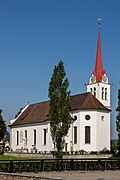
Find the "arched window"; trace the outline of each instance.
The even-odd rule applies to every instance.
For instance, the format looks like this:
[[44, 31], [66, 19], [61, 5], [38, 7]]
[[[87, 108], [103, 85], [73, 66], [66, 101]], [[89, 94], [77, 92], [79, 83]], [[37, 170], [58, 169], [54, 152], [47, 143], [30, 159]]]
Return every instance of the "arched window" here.
[[20, 131], [20, 142], [24, 141], [23, 140], [23, 131]]
[[94, 95], [96, 98], [96, 88], [94, 86]]
[[74, 144], [77, 144], [77, 126], [74, 126]]
[[33, 145], [36, 145], [36, 129], [34, 129], [33, 132]]
[[19, 131], [16, 131], [16, 141], [17, 139], [16, 144], [17, 145], [19, 145]]
[[85, 142], [86, 144], [90, 144], [90, 126], [85, 126]]
[[27, 145], [27, 139], [28, 141], [27, 136], [27, 130], [25, 130], [25, 145]]
[[44, 145], [46, 145], [46, 139], [47, 129], [43, 129], [44, 131]]
[[102, 101], [104, 98], [104, 87], [102, 87]]
[[107, 100], [107, 88], [105, 88], [105, 100]]

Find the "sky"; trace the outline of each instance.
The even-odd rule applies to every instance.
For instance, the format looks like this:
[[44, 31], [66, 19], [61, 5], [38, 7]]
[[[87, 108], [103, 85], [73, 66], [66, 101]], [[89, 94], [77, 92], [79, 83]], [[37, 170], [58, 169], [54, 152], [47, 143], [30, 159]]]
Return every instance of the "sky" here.
[[101, 18], [101, 41], [103, 65], [109, 78], [111, 86], [111, 137], [116, 139], [116, 132], [115, 128], [116, 114], [115, 110], [118, 102], [117, 93], [120, 86], [120, 6], [120, 0], [16, 0], [0, 0], [0, 108], [3, 110], [2, 115], [8, 126], [11, 119], [14, 119], [15, 114], [29, 103], [30, 104], [48, 100], [48, 88], [55, 64], [56, 66], [60, 60], [63, 60], [66, 73], [70, 84], [69, 88], [72, 95], [86, 92], [85, 84], [88, 83], [89, 78], [94, 68], [95, 64], [98, 32], [98, 19]]

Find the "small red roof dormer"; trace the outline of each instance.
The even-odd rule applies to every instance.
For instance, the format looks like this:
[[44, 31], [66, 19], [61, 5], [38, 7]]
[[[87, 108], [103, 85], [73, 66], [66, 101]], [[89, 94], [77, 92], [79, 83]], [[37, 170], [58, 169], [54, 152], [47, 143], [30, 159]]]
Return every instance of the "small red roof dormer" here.
[[100, 35], [100, 21], [98, 24], [98, 42], [97, 46], [96, 59], [95, 69], [94, 69], [92, 74], [96, 77], [96, 82], [102, 82], [102, 77], [105, 73], [106, 74], [102, 64], [102, 52], [101, 48]]

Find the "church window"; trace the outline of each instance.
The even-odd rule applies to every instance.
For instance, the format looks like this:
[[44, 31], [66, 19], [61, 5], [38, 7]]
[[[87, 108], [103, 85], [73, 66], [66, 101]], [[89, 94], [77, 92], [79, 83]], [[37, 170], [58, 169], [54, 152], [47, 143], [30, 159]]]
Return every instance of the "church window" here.
[[33, 145], [36, 145], [36, 130], [34, 130], [33, 133], [34, 138], [33, 139], [34, 143], [33, 141]]
[[86, 120], [90, 120], [90, 115], [86, 115], [85, 118]]
[[46, 137], [47, 129], [44, 129], [44, 145], [46, 145]]
[[90, 88], [90, 89], [92, 93], [92, 88]]
[[25, 130], [25, 145], [27, 145], [27, 130]]
[[85, 142], [86, 144], [90, 144], [90, 126], [85, 126]]
[[101, 120], [104, 121], [104, 116], [101, 116]]
[[96, 98], [96, 88], [94, 86], [94, 95]]
[[74, 126], [74, 144], [77, 144], [77, 126]]
[[19, 131], [16, 132], [17, 144], [15, 145], [19, 145]]
[[105, 100], [107, 100], [107, 88], [105, 88]]
[[102, 87], [102, 101], [104, 98], [104, 87]]
[[20, 142], [24, 141], [23, 140], [23, 133], [24, 132], [20, 131]]

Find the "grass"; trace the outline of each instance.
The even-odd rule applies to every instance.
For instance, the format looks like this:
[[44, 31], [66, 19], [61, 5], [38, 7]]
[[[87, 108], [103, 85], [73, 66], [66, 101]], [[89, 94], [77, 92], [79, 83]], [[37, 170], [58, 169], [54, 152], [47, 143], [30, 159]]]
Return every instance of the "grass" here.
[[29, 158], [20, 157], [10, 156], [4, 155], [0, 155], [0, 160], [29, 160]]

